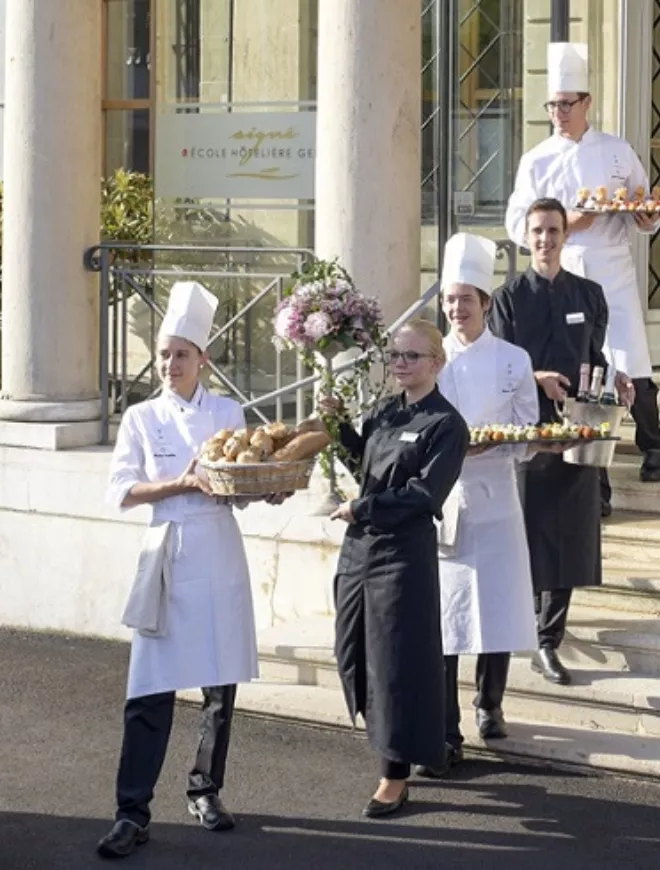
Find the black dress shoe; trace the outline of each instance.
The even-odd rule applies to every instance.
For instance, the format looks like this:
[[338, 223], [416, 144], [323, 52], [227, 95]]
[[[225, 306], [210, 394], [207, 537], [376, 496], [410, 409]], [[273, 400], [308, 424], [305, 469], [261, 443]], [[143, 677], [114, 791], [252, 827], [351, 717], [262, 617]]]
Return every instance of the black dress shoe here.
[[370, 818], [380, 818], [386, 816], [390, 816], [402, 808], [407, 801], [409, 796], [408, 786], [406, 784], [398, 798], [392, 802], [383, 802], [373, 798], [369, 802], [362, 812], [362, 816]]
[[149, 838], [149, 826], [142, 827], [127, 819], [121, 819], [116, 822], [111, 830], [98, 844], [97, 851], [100, 856], [111, 859], [127, 857], [134, 851], [136, 847], [147, 842]]
[[640, 480], [643, 482], [655, 482], [660, 481], [660, 450], [650, 450], [645, 453], [643, 462], [640, 471]]
[[601, 518], [609, 518], [612, 513], [612, 507], [610, 502], [603, 499], [601, 499]]
[[235, 820], [233, 816], [223, 805], [219, 797], [214, 794], [210, 794], [194, 799], [189, 798], [188, 805], [189, 812], [196, 818], [206, 830], [213, 831], [224, 831], [229, 830], [235, 827]]
[[445, 765], [441, 768], [435, 768], [428, 766], [417, 766], [414, 771], [419, 776], [427, 778], [443, 778], [449, 775], [452, 769], [464, 761], [464, 757], [462, 748], [447, 744]]
[[485, 740], [488, 739], [502, 739], [508, 736], [505, 722], [501, 708], [495, 708], [488, 710], [481, 708], [477, 708], [476, 713], [476, 721], [480, 737]]
[[571, 683], [571, 676], [561, 662], [555, 650], [551, 648], [541, 648], [532, 658], [531, 663], [531, 667], [534, 671], [542, 674], [545, 679], [553, 683], [561, 685], [567, 685]]

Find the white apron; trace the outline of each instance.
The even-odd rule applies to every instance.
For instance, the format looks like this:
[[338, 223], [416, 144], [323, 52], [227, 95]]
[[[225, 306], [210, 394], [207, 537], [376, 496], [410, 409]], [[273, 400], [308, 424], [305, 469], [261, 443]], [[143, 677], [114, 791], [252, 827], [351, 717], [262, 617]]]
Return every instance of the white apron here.
[[[594, 281], [602, 286], [608, 306], [608, 328], [604, 350], [609, 362], [613, 362], [616, 369], [625, 373], [632, 378], [651, 377], [652, 371], [646, 335], [644, 316], [638, 290], [635, 269], [629, 245], [623, 245], [599, 248], [568, 245], [563, 249], [561, 258], [563, 269]], [[599, 220], [607, 220], [606, 216]]]
[[[632, 193], [638, 186], [649, 191], [647, 175], [632, 147], [621, 138], [589, 128], [578, 142], [554, 134], [521, 157], [514, 189], [507, 206], [506, 225], [508, 234], [517, 244], [525, 246], [524, 230], [526, 210], [539, 197], [555, 197], [568, 209], [574, 208], [579, 188], [586, 188], [594, 192], [597, 187], [604, 186], [610, 198], [618, 188], [625, 187]], [[572, 233], [562, 253], [562, 265], [566, 270], [595, 281], [602, 286], [609, 307], [609, 323], [605, 353], [617, 368], [633, 378], [651, 377], [651, 367], [644, 321], [644, 316], [630, 244], [629, 233], [638, 231], [631, 214], [598, 215], [588, 229]]]
[[[127, 691], [128, 698], [176, 690], [238, 683], [251, 680], [258, 675], [255, 628], [249, 575], [242, 537], [231, 509], [202, 494], [193, 493], [163, 500], [153, 505], [152, 523], [172, 522], [170, 597], [167, 610], [167, 629], [164, 637], [148, 637], [135, 633], [132, 644]], [[189, 404], [170, 393], [130, 408], [122, 421], [113, 457], [110, 484], [110, 497], [118, 506], [137, 480], [172, 480], [183, 472], [192, 457], [198, 454], [203, 442], [221, 428], [241, 428], [245, 422], [239, 404], [199, 389]]]
[[[516, 453], [524, 455], [525, 445], [499, 447], [495, 453], [467, 458], [451, 497], [458, 502], [458, 524], [455, 552], [440, 556], [440, 572], [443, 648], [446, 655], [525, 651], [535, 649], [537, 645], [530, 564], [523, 517], [516, 480]], [[485, 332], [475, 343], [465, 347], [451, 334], [444, 340], [448, 361], [438, 381], [442, 393], [461, 413], [469, 425], [512, 422], [519, 425], [538, 422], [537, 391], [528, 355], [524, 351]]]

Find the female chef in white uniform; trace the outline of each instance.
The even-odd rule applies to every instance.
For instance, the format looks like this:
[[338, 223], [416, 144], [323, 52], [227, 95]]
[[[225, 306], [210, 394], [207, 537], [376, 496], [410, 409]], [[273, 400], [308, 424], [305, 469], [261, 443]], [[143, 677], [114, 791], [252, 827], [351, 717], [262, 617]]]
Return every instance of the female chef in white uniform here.
[[[477, 654], [475, 707], [480, 734], [485, 738], [506, 736], [501, 708], [511, 651], [532, 651], [537, 647], [531, 574], [524, 521], [517, 488], [516, 458], [527, 458], [527, 446], [513, 443], [466, 458], [461, 475], [443, 509], [444, 518], [440, 530], [440, 575], [443, 646], [446, 672], [448, 765], [452, 766], [462, 759], [457, 673], [459, 654]], [[492, 290], [496, 245], [492, 241], [460, 232], [449, 239], [445, 248], [442, 280], [443, 308], [451, 329], [444, 341], [447, 362], [439, 378], [440, 392], [457, 408], [470, 427], [494, 423], [537, 424], [538, 416], [537, 388], [527, 352], [492, 335], [483, 322]], [[421, 767], [421, 775], [439, 775], [443, 772]]]
[[[164, 389], [158, 398], [129, 407], [123, 418], [112, 459], [109, 490], [112, 503], [123, 509], [149, 503], [154, 510], [148, 533], [162, 536], [170, 571], [164, 626], [155, 632], [136, 632], [132, 644], [124, 722], [124, 737], [117, 782], [117, 823], [97, 847], [104, 857], [124, 857], [149, 838], [149, 804], [167, 750], [176, 690], [203, 687], [204, 699], [196, 760], [187, 780], [188, 807], [207, 830], [223, 830], [234, 826], [233, 818], [217, 797], [223, 781], [237, 683], [257, 677], [257, 656], [249, 574], [242, 538], [231, 508], [218, 502], [193, 468], [203, 442], [220, 429], [245, 427], [243, 411], [236, 401], [209, 393], [198, 381], [218, 300], [196, 282], [174, 285], [158, 341], [157, 362]], [[145, 544], [142, 560], [153, 556]]]

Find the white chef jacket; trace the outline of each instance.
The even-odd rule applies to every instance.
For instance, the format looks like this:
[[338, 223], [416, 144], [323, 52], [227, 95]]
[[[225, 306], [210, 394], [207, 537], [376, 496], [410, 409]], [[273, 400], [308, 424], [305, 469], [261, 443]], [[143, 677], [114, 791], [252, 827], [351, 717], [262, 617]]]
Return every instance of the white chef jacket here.
[[[127, 698], [183, 689], [232, 684], [251, 680], [258, 674], [256, 639], [249, 573], [241, 534], [231, 509], [200, 492], [174, 496], [152, 504], [151, 525], [172, 522], [174, 539], [167, 612], [167, 631], [164, 637], [133, 635], [127, 692]], [[199, 386], [189, 403], [167, 389], [158, 398], [129, 407], [122, 420], [111, 462], [109, 499], [117, 508], [137, 481], [173, 480], [184, 472], [191, 459], [199, 454], [203, 442], [222, 428], [238, 429], [245, 425], [242, 409], [235, 401], [212, 394]]]
[[[643, 187], [648, 194], [648, 179], [640, 161], [630, 144], [619, 137], [589, 128], [578, 142], [555, 133], [524, 155], [520, 161], [514, 190], [509, 200], [506, 216], [506, 227], [509, 237], [520, 246], [525, 246], [525, 213], [533, 201], [542, 197], [557, 198], [567, 210], [575, 207], [578, 190], [584, 187], [593, 193], [598, 186], [605, 186], [611, 198], [617, 188], [626, 187], [632, 197], [636, 187]], [[603, 287], [609, 310], [609, 322], [605, 353], [618, 369], [634, 378], [651, 377], [651, 366], [647, 343], [643, 312], [629, 240], [629, 232], [638, 229], [631, 214], [605, 214], [596, 217], [590, 228], [571, 233], [562, 252], [562, 265], [566, 270], [595, 281]]]
[[[477, 653], [527, 651], [537, 647], [531, 573], [524, 521], [516, 479], [516, 456], [525, 457], [525, 445], [511, 444], [466, 459], [460, 477], [449, 498], [458, 500], [458, 528], [455, 550], [449, 554], [440, 551], [440, 572], [443, 648], [446, 655]], [[539, 414], [537, 388], [528, 354], [522, 349], [495, 337], [487, 328], [474, 343], [464, 346], [452, 332], [444, 340], [447, 362], [439, 378], [440, 391], [459, 411], [470, 426], [498, 423], [524, 425], [537, 423]]]

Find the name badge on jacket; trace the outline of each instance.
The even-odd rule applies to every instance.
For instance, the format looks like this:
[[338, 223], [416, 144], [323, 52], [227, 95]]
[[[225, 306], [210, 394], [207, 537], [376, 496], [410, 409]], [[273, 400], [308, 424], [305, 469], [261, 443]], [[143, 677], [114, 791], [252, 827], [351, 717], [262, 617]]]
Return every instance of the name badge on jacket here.
[[413, 443], [417, 441], [419, 437], [419, 433], [411, 432], [403, 432], [400, 436], [399, 440], [403, 442], [409, 443]]
[[585, 322], [585, 316], [583, 312], [577, 312], [573, 313], [566, 313], [566, 323], [569, 325], [573, 325], [580, 324]]

